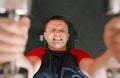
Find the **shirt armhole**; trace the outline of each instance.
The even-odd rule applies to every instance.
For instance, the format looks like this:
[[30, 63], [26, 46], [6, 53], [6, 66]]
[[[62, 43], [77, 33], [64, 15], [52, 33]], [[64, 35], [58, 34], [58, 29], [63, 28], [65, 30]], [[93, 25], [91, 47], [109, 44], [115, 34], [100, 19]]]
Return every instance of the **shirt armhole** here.
[[37, 48], [32, 50], [25, 56], [27, 57], [32, 56], [36, 56], [40, 59], [42, 60], [42, 57], [45, 53], [45, 49], [43, 48]]
[[82, 59], [85, 58], [92, 58], [91, 55], [84, 51], [84, 50], [73, 49], [72, 48], [71, 53], [76, 56], [78, 64], [79, 64]]

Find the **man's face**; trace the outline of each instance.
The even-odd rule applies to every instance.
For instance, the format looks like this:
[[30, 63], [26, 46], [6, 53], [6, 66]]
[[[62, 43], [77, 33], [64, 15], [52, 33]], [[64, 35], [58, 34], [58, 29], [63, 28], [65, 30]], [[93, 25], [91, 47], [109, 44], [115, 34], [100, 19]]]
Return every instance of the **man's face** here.
[[104, 38], [107, 48], [111, 50], [112, 54], [120, 61], [120, 17], [116, 18], [115, 18], [108, 23], [105, 28]]
[[66, 45], [69, 38], [68, 26], [67, 25], [64, 21], [60, 20], [51, 20], [51, 22], [50, 20], [46, 26], [46, 28], [44, 34], [45, 40], [47, 41], [48, 45], [48, 47], [52, 50], [65, 50], [66, 49]]

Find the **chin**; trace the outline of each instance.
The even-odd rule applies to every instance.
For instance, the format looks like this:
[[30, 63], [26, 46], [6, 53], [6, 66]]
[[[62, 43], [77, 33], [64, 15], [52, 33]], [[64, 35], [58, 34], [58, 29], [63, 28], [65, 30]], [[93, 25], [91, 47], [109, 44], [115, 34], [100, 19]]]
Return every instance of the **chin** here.
[[61, 50], [66, 49], [62, 46], [54, 46], [54, 49], [59, 50]]
[[64, 49], [60, 47], [56, 47], [54, 48], [59, 50]]

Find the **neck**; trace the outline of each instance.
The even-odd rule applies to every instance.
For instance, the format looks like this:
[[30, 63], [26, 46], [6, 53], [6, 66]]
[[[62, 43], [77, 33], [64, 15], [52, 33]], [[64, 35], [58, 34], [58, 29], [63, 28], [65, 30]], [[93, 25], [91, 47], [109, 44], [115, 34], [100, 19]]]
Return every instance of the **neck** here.
[[66, 51], [67, 50], [66, 46], [65, 48], [55, 48], [47, 47], [51, 50], [58, 51]]

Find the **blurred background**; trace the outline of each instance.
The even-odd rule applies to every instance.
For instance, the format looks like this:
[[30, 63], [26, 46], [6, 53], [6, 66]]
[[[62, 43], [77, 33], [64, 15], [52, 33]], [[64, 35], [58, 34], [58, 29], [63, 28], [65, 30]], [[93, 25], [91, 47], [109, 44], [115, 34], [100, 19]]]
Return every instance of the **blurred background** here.
[[29, 31], [29, 38], [27, 46], [25, 53], [26, 54], [31, 50], [38, 47], [44, 47], [45, 45], [43, 38], [43, 22], [50, 17], [54, 15], [61, 15], [65, 17], [73, 24], [74, 28], [74, 42], [73, 46], [78, 49], [82, 49], [86, 51], [92, 55], [90, 56], [96, 57], [103, 53], [105, 49], [104, 42], [103, 43], [103, 38], [104, 26], [106, 23], [112, 16], [108, 16], [106, 15], [107, 5], [108, 5], [107, 2], [109, 0], [32, 0], [31, 20], [32, 22], [31, 27]]

